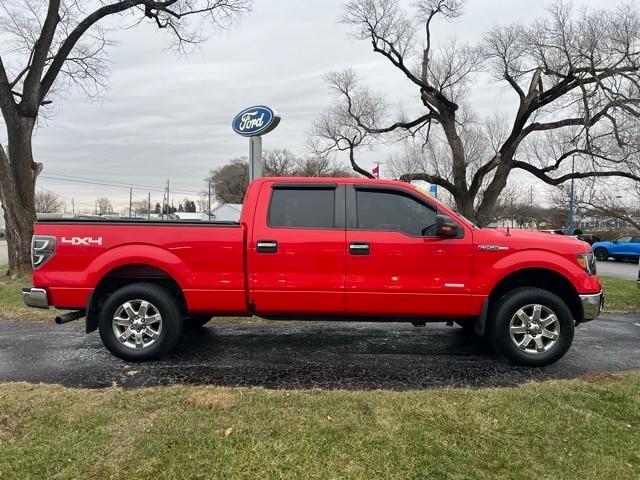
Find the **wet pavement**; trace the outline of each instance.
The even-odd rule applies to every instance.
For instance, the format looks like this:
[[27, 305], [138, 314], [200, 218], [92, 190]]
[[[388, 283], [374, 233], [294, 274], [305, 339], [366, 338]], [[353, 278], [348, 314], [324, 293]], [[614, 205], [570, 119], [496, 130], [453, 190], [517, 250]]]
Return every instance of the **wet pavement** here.
[[453, 386], [478, 387], [507, 386], [553, 378], [571, 378], [594, 372], [618, 372], [640, 368], [640, 316], [606, 316], [577, 328], [573, 346], [565, 357], [555, 364], [541, 369], [514, 366], [497, 356], [483, 340], [465, 333], [459, 328], [435, 324], [420, 328], [402, 323], [278, 322], [255, 324], [217, 325], [213, 322], [196, 333], [186, 333], [175, 351], [163, 360], [145, 363], [128, 363], [111, 356], [102, 346], [97, 332], [86, 336], [83, 323], [76, 322], [59, 326], [52, 323], [0, 320], [0, 382], [17, 381], [56, 383], [74, 387], [97, 388], [115, 385], [127, 388], [176, 384], [205, 384], [229, 386], [257, 386], [271, 388], [320, 388], [369, 389], [384, 388], [401, 390]]

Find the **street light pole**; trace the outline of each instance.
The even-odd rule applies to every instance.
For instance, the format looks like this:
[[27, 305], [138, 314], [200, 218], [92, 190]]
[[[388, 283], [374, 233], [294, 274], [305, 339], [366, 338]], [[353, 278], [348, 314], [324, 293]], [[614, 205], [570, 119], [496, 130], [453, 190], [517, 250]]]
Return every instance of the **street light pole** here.
[[[570, 190], [569, 207], [568, 217], [567, 232], [568, 235], [573, 235], [574, 229], [574, 179], [572, 176], [571, 180]], [[572, 175], [574, 174], [575, 170], [575, 154], [572, 157]]]

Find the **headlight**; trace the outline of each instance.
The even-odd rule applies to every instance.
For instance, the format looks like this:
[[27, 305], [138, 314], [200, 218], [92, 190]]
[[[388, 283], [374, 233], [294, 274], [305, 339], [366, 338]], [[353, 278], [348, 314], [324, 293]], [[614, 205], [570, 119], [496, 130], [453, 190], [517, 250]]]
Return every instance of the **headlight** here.
[[577, 261], [578, 265], [586, 271], [590, 275], [596, 275], [596, 263], [595, 258], [592, 252], [581, 253], [577, 254]]

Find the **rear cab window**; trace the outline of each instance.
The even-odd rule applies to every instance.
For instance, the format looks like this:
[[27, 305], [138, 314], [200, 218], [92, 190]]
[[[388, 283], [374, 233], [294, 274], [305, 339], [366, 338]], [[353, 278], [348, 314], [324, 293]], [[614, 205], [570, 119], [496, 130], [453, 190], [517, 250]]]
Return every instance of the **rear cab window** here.
[[341, 224], [339, 212], [336, 208], [337, 203], [336, 198], [338, 189], [335, 184], [302, 185], [298, 186], [283, 184], [282, 186], [274, 185], [272, 191], [268, 214], [268, 225], [273, 228], [303, 228], [322, 229], [345, 228]]

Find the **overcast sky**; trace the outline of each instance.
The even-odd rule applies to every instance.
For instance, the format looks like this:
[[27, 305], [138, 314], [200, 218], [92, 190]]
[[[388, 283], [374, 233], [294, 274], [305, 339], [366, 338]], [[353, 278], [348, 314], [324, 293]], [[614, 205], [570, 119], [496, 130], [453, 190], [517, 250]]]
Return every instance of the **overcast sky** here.
[[[348, 28], [338, 22], [343, 0], [255, 0], [254, 11], [228, 32], [212, 34], [203, 48], [187, 57], [179, 57], [165, 50], [164, 35], [150, 26], [142, 26], [118, 34], [119, 45], [112, 48], [110, 89], [98, 102], [90, 102], [74, 91], [58, 106], [56, 116], [37, 132], [34, 140], [36, 160], [44, 163], [43, 175], [61, 175], [162, 187], [168, 177], [176, 189], [199, 192], [203, 187], [202, 180], [209, 170], [248, 153], [248, 141], [233, 133], [230, 124], [235, 114], [247, 106], [264, 103], [279, 111], [283, 118], [279, 128], [264, 137], [264, 148], [287, 148], [299, 154], [305, 154], [305, 139], [312, 122], [331, 101], [322, 77], [329, 71], [351, 66], [375, 89], [385, 93], [391, 105], [403, 105], [410, 110], [418, 94], [395, 69], [371, 51], [369, 42], [350, 39]], [[455, 36], [473, 43], [492, 25], [527, 20], [544, 14], [545, 1], [468, 0], [465, 16], [454, 23], [439, 22], [433, 30], [438, 42]], [[81, 208], [88, 208], [98, 196], [108, 196], [118, 209], [128, 206], [128, 190], [112, 187], [76, 184], [42, 178], [39, 185], [58, 192], [68, 200], [74, 198]], [[483, 115], [497, 108], [512, 112], [514, 97], [503, 87], [487, 85], [476, 89], [472, 96], [473, 107]], [[388, 151], [362, 153], [362, 164], [369, 167], [377, 160], [383, 161]], [[134, 199], [146, 198], [147, 189], [134, 190]], [[592, 6], [612, 4], [605, 1], [589, 1]], [[161, 200], [161, 193], [152, 192], [153, 202]], [[184, 196], [176, 194], [176, 203]]]

